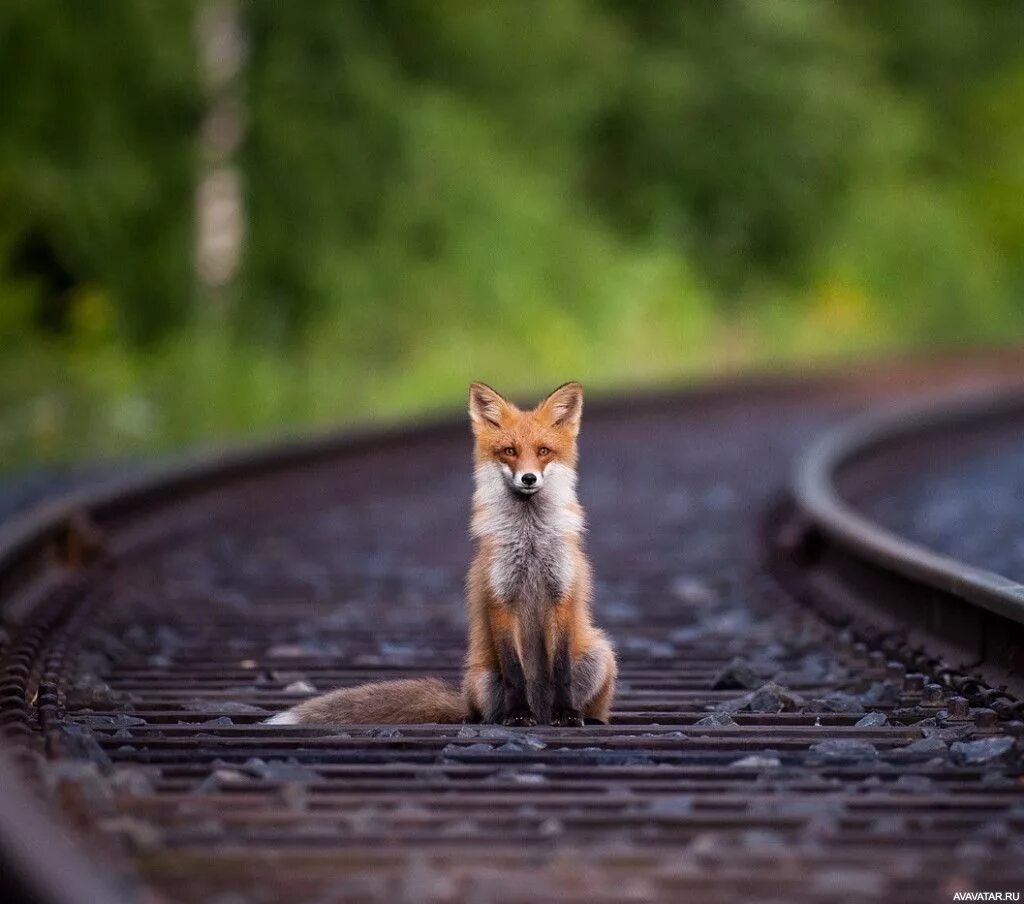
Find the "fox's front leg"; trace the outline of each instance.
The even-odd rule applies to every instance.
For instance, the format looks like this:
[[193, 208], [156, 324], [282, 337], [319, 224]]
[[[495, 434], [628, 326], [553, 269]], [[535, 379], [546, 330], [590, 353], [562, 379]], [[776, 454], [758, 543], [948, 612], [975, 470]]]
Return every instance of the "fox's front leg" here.
[[567, 635], [560, 640], [555, 652], [553, 667], [553, 697], [551, 726], [582, 727], [584, 723], [582, 713], [573, 703], [572, 694], [572, 668], [570, 642]]
[[572, 628], [571, 618], [572, 614], [571, 607], [564, 600], [553, 614], [548, 632], [550, 648], [553, 649], [552, 670], [552, 689], [553, 693], [550, 725], [563, 727], [582, 727], [584, 723], [582, 713], [573, 701]]
[[502, 706], [498, 716], [505, 726], [533, 726], [538, 723], [530, 708], [528, 699], [526, 675], [515, 644], [515, 620], [508, 611], [499, 606], [492, 608], [491, 621], [491, 634], [501, 673], [501, 690], [500, 695]]

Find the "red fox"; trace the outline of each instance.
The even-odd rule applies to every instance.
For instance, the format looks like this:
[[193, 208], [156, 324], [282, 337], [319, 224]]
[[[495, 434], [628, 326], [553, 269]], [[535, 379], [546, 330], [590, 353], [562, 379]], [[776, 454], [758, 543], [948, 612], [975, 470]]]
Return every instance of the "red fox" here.
[[576, 496], [577, 442], [583, 406], [583, 386], [572, 381], [556, 389], [533, 410], [522, 411], [484, 383], [470, 384], [469, 410], [475, 442], [475, 485], [470, 529], [478, 548], [467, 577], [468, 646], [461, 692], [434, 677], [380, 682], [334, 691], [302, 703], [267, 720], [273, 725], [326, 724], [498, 722], [512, 726], [552, 725], [581, 727], [585, 720], [608, 722], [617, 674], [616, 656], [606, 635], [591, 622], [592, 581], [590, 564], [583, 548], [584, 514]]

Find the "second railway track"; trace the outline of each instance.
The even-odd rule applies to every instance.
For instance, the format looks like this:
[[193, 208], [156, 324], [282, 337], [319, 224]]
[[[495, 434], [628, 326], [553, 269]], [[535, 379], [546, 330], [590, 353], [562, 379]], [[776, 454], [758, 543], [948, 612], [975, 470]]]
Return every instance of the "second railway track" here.
[[[807, 591], [765, 565], [762, 515], [781, 495], [796, 457], [820, 432], [863, 406], [913, 389], [980, 379], [974, 364], [933, 370], [923, 366], [813, 382], [730, 388], [626, 405], [591, 406], [583, 422], [581, 495], [590, 517], [599, 617], [617, 642], [623, 673], [611, 726], [514, 730], [483, 726], [354, 726], [339, 730], [268, 727], [261, 720], [312, 692], [386, 675], [458, 675], [463, 642], [462, 579], [468, 559], [469, 439], [463, 424], [299, 449], [136, 484], [133, 493], [82, 499], [9, 535], [3, 555], [5, 637], [0, 679], [8, 783], [16, 779], [49, 800], [97, 866], [68, 866], [109, 887], [112, 900], [205, 901], [931, 901], [969, 890], [1020, 890], [1024, 882], [1024, 804], [1019, 745], [1000, 720], [950, 687], [819, 619], [798, 598]], [[30, 854], [11, 855], [21, 882], [53, 897]], [[1016, 364], [981, 375], [995, 386]]]

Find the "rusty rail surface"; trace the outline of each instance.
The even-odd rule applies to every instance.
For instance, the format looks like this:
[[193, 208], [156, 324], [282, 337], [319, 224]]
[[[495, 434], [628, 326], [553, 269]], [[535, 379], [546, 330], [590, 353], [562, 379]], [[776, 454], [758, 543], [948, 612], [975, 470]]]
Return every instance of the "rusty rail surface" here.
[[[612, 725], [582, 729], [506, 729], [484, 726], [347, 726], [340, 730], [267, 726], [261, 720], [312, 692], [380, 677], [429, 674], [456, 679], [463, 649], [462, 576], [467, 561], [468, 445], [464, 425], [440, 424], [239, 455], [60, 503], [0, 543], [0, 727], [9, 767], [0, 762], [0, 842], [17, 834], [19, 809], [5, 805], [5, 789], [18, 786], [42, 802], [28, 847], [3, 846], [3, 879], [43, 901], [76, 901], [68, 886], [40, 881], [39, 847], [69, 831], [94, 867], [54, 853], [93, 900], [156, 901], [743, 901], [925, 900], [964, 889], [1020, 890], [1024, 812], [1019, 743], [982, 695], [992, 689], [958, 686], [913, 668], [812, 615], [765, 564], [757, 513], [774, 503], [797, 452], [824, 428], [909, 381], [878, 374], [751, 385], [589, 406], [584, 428], [582, 487], [598, 581], [598, 617], [618, 643], [622, 677]], [[915, 371], [916, 386], [979, 378], [973, 367]]]

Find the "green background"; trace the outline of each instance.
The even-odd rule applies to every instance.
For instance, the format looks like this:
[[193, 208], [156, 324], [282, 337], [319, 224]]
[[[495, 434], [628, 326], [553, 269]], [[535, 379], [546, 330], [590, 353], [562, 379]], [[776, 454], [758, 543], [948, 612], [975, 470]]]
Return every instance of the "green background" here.
[[0, 467], [138, 454], [172, 447], [462, 405], [467, 381], [480, 378], [512, 393], [535, 393], [571, 378], [598, 390], [693, 379], [709, 373], [807, 364], [909, 349], [1018, 342], [1024, 333], [1024, 4], [1018, 2], [757, 0], [462, 0], [239, 2], [236, 8], [248, 50], [233, 87], [244, 109], [245, 135], [236, 156], [246, 211], [242, 268], [218, 301], [198, 288], [193, 261], [196, 188], [201, 171], [199, 132], [211, 100], [198, 75], [195, 0], [99, 0], [87, 3], [4, 0], [0, 19]]

